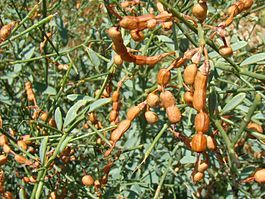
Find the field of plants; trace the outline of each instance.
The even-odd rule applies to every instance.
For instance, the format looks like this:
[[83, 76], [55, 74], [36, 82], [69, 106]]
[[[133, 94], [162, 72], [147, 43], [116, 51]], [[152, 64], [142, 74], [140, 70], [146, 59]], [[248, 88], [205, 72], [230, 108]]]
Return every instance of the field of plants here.
[[169, 199], [178, 198], [265, 198], [265, 136], [264, 132], [265, 110], [265, 5], [264, 0], [159, 0], [153, 1], [145, 0], [0, 0], [0, 188], [0, 199], [21, 199], [108, 198], [130, 199], [139, 198]]

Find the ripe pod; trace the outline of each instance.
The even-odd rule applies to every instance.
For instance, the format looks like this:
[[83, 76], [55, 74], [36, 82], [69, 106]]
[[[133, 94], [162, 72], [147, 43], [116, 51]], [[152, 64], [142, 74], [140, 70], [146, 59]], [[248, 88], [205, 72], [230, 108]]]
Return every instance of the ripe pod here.
[[[263, 131], [262, 126], [259, 125], [255, 123], [251, 122], [247, 125], [247, 129], [248, 128], [255, 131], [259, 133], [263, 133]], [[252, 139], [256, 139], [256, 137], [250, 134], [248, 134], [248, 137]]]
[[112, 109], [118, 111], [120, 107], [120, 103], [118, 102], [113, 102], [112, 107]]
[[3, 196], [2, 194], [3, 199], [13, 199], [12, 193], [8, 191], [7, 191], [5, 192], [4, 192]]
[[176, 105], [172, 105], [174, 106], [171, 106], [167, 108], [166, 109], [167, 116], [169, 120], [172, 124], [174, 124], [180, 121], [181, 119], [181, 113], [179, 109]]
[[259, 183], [264, 183], [265, 181], [265, 169], [263, 169], [256, 171], [256, 173], [254, 175], [254, 180]]
[[198, 172], [194, 174], [193, 178], [193, 182], [198, 182], [203, 179], [204, 175], [204, 173], [200, 172]]
[[124, 120], [120, 122], [115, 130], [111, 133], [111, 138], [110, 136], [111, 141], [116, 142], [120, 139], [123, 134], [129, 129], [131, 124], [131, 120]]
[[163, 91], [165, 92], [161, 92], [160, 97], [160, 99], [161, 103], [164, 108], [167, 108], [176, 104], [176, 102], [175, 98], [171, 92], [169, 91]]
[[15, 153], [15, 158], [14, 156], [15, 161], [21, 164], [25, 164], [27, 161], [27, 159], [23, 156], [16, 154]]
[[32, 144], [31, 143], [31, 140], [29, 140], [31, 136], [28, 134], [27, 135], [23, 135], [22, 138], [23, 141], [28, 145]]
[[131, 30], [130, 33], [131, 36], [134, 41], [138, 41], [139, 42], [144, 40], [144, 33], [143, 35], [142, 31], [140, 31], [136, 29], [137, 30]]
[[151, 107], [155, 107], [159, 105], [159, 96], [153, 93], [149, 93], [147, 97], [147, 104]]
[[11, 152], [11, 148], [6, 144], [4, 144], [3, 149], [3, 151], [7, 154], [9, 154]]
[[41, 120], [45, 122], [46, 121], [48, 117], [48, 113], [47, 112], [43, 112], [40, 117]]
[[88, 119], [92, 124], [96, 124], [97, 122], [97, 117], [95, 113], [90, 113], [89, 112]]
[[0, 155], [0, 165], [2, 165], [6, 164], [7, 160], [7, 156], [3, 155]]
[[120, 41], [120, 40], [122, 37], [120, 32], [117, 27], [112, 27], [108, 29], [108, 33], [109, 37], [113, 40], [111, 41]]
[[251, 8], [251, 7], [253, 4], [253, 0], [241, 0], [244, 4], [244, 10], [248, 10], [247, 9]]
[[191, 147], [193, 151], [200, 153], [205, 151], [207, 146], [207, 140], [206, 136], [201, 133], [197, 133], [197, 135], [196, 133], [192, 139], [191, 146]]
[[54, 119], [52, 117], [48, 122], [49, 125], [55, 128], [56, 128], [56, 123]]
[[233, 51], [231, 47], [223, 46], [221, 48], [220, 46], [219, 52], [222, 56], [227, 57], [232, 56], [233, 55]]
[[214, 139], [210, 136], [207, 136], [207, 148], [211, 150], [215, 150], [216, 148], [216, 143]]
[[202, 22], [206, 19], [207, 15], [207, 10], [208, 8], [206, 3], [197, 3], [199, 4], [195, 4], [192, 9], [192, 14], [201, 22]]
[[114, 91], [112, 95], [112, 101], [114, 102], [118, 102], [119, 98], [120, 95], [118, 91]]
[[198, 169], [197, 170], [202, 173], [206, 170], [208, 169], [208, 164], [205, 162], [203, 162], [198, 165]]
[[196, 74], [194, 82], [194, 88], [195, 90], [199, 90], [201, 89], [205, 90], [207, 85], [207, 79], [208, 79], [207, 75], [204, 74], [200, 71], [199, 70]]
[[121, 66], [123, 63], [123, 61], [120, 55], [116, 54], [114, 56], [114, 62], [117, 66]]
[[133, 121], [139, 114], [141, 110], [138, 106], [134, 106], [130, 108], [127, 112], [127, 119], [131, 121]]
[[184, 82], [187, 84], [192, 85], [194, 82], [196, 75], [198, 69], [196, 64], [190, 64], [192, 65], [188, 65], [185, 69], [183, 74]]
[[234, 3], [235, 7], [236, 5], [239, 11], [240, 14], [244, 9], [245, 5], [242, 1], [238, 1]]
[[157, 122], [159, 118], [158, 118], [157, 114], [151, 111], [147, 111], [146, 113], [145, 111], [145, 116], [146, 120], [149, 124], [153, 124]]
[[157, 21], [155, 19], [151, 19], [147, 21], [147, 28], [151, 30], [155, 28], [157, 24]]
[[189, 91], [188, 91], [184, 93], [184, 99], [186, 103], [190, 106], [194, 105], [193, 104], [193, 93]]
[[28, 147], [26, 143], [22, 140], [18, 140], [17, 142], [18, 146], [20, 146], [23, 150], [27, 150]]
[[4, 146], [3, 145], [8, 143], [8, 139], [7, 139], [6, 135], [1, 135], [0, 138], [0, 146]]
[[206, 91], [202, 89], [198, 90], [195, 90], [193, 97], [193, 106], [197, 111], [201, 111], [205, 109], [206, 101]]
[[110, 113], [110, 120], [111, 122], [116, 120], [118, 114], [116, 110], [112, 110]]
[[209, 130], [210, 120], [210, 119], [207, 113], [203, 112], [201, 112], [197, 114], [195, 118], [195, 129], [197, 132], [201, 132], [205, 133]]
[[162, 85], [167, 85], [169, 83], [171, 76], [170, 70], [169, 72], [167, 69], [163, 68], [161, 69], [160, 69], [157, 75], [157, 82], [158, 84], [164, 86]]
[[168, 22], [163, 22], [162, 25], [163, 30], [167, 31], [171, 29], [173, 24], [173, 22], [171, 21], [166, 21]]

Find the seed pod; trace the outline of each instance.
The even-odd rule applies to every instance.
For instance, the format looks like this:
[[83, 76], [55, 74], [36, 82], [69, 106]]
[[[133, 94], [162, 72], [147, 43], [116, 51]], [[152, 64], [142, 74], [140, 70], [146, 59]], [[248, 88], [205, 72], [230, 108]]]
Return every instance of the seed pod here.
[[22, 138], [23, 141], [28, 145], [32, 144], [31, 143], [31, 140], [29, 140], [31, 136], [28, 134], [27, 135], [23, 135]]
[[265, 181], [265, 169], [263, 169], [256, 171], [256, 173], [254, 175], [254, 180], [259, 183], [264, 183]]
[[31, 183], [36, 183], [38, 181], [32, 176], [31, 177], [30, 175], [29, 180]]
[[27, 150], [28, 147], [26, 143], [22, 140], [18, 140], [17, 142], [18, 146], [20, 146], [23, 150]]
[[96, 124], [97, 122], [97, 117], [95, 113], [90, 113], [89, 112], [88, 119], [92, 124]]
[[162, 86], [167, 85], [169, 83], [171, 76], [170, 70], [169, 72], [167, 69], [163, 68], [161, 69], [160, 69], [157, 75], [157, 83]]
[[151, 111], [147, 111], [146, 113], [145, 111], [145, 116], [146, 120], [149, 124], [153, 124], [157, 122], [159, 118], [158, 118], [157, 114]]
[[147, 104], [151, 107], [155, 107], [159, 105], [159, 96], [153, 93], [149, 93], [147, 97]]
[[2, 196], [3, 196], [3, 199], [13, 199], [12, 193], [8, 191], [7, 191], [5, 192], [4, 193]]
[[205, 162], [203, 162], [199, 164], [197, 170], [202, 173], [206, 170], [208, 169], [208, 164]]
[[22, 164], [26, 164], [27, 160], [28, 159], [23, 156], [17, 154], [16, 153], [14, 158], [17, 163]]
[[54, 119], [52, 117], [48, 122], [48, 124], [54, 128], [56, 128], [56, 123]]
[[6, 164], [7, 160], [7, 156], [3, 155], [0, 155], [0, 165], [2, 165]]
[[208, 132], [210, 123], [210, 120], [208, 114], [204, 112], [201, 112], [197, 114], [195, 118], [195, 128], [196, 132], [201, 132], [205, 133]]
[[206, 101], [206, 91], [201, 89], [199, 90], [195, 90], [193, 97], [193, 107], [198, 111], [203, 111], [205, 109]]
[[124, 120], [120, 122], [115, 130], [111, 133], [111, 138], [110, 136], [111, 141], [116, 142], [120, 139], [125, 132], [129, 129], [131, 124], [131, 120], [127, 120], [129, 119], [125, 120]]
[[40, 117], [41, 120], [45, 122], [46, 122], [48, 117], [48, 113], [47, 112], [43, 112]]
[[245, 5], [242, 1], [237, 1], [234, 3], [235, 7], [236, 5], [239, 11], [240, 14], [244, 9]]
[[16, 22], [10, 22], [12, 23], [3, 26], [0, 30], [0, 42], [4, 41], [8, 38], [11, 33], [13, 27], [15, 26]]
[[194, 174], [193, 178], [193, 182], [196, 182], [194, 183], [198, 182], [203, 179], [204, 175], [204, 173], [200, 172], [198, 172]]
[[134, 106], [130, 108], [127, 112], [127, 119], [131, 121], [133, 121], [139, 114], [141, 110], [138, 106]]
[[191, 147], [193, 151], [200, 153], [205, 151], [207, 146], [207, 140], [206, 136], [201, 133], [197, 133], [197, 135], [196, 133], [192, 139], [191, 146]]
[[204, 74], [200, 71], [199, 70], [196, 74], [194, 82], [194, 87], [195, 91], [198, 90], [202, 89], [204, 90], [206, 89], [208, 76], [205, 74]]
[[26, 175], [25, 177], [24, 175], [23, 180], [25, 183], [29, 183], [30, 181], [30, 180]]
[[189, 91], [188, 91], [184, 93], [184, 99], [187, 104], [192, 107], [193, 105], [193, 93]]
[[173, 24], [173, 22], [171, 21], [166, 21], [168, 22], [163, 22], [162, 25], [163, 30], [167, 31], [171, 29]]
[[221, 48], [220, 46], [219, 52], [222, 56], [227, 57], [232, 56], [233, 55], [233, 51], [231, 47], [223, 46]]
[[194, 82], [196, 75], [198, 69], [196, 64], [190, 64], [192, 65], [188, 65], [185, 69], [183, 74], [184, 82], [187, 84], [192, 85]]
[[118, 111], [120, 107], [120, 103], [118, 102], [113, 102], [112, 107], [112, 109]]
[[169, 91], [163, 91], [165, 92], [161, 92], [160, 95], [160, 99], [161, 103], [164, 108], [167, 108], [176, 104], [176, 101], [174, 95]]
[[120, 55], [116, 54], [114, 56], [114, 62], [117, 66], [121, 66], [123, 63], [123, 61]]
[[100, 184], [99, 180], [95, 180], [94, 182], [94, 186], [97, 188], [99, 188], [101, 184]]
[[151, 30], [155, 28], [157, 24], [157, 21], [155, 19], [151, 19], [147, 21], [147, 28]]
[[253, 4], [253, 0], [241, 0], [244, 4], [244, 10], [246, 10], [250, 9]]
[[172, 105], [174, 106], [171, 106], [167, 108], [166, 109], [167, 116], [169, 120], [172, 124], [174, 124], [180, 121], [182, 116], [181, 117], [181, 113], [179, 109], [176, 105]]
[[206, 19], [207, 15], [207, 10], [208, 8], [206, 3], [197, 3], [199, 4], [195, 4], [192, 9], [192, 14], [201, 22], [202, 22]]
[[3, 151], [7, 154], [9, 154], [11, 152], [11, 148], [6, 144], [4, 144], [3, 149]]
[[6, 136], [2, 134], [0, 137], [0, 146], [4, 146], [3, 145], [8, 143], [8, 140]]
[[207, 136], [207, 148], [211, 150], [215, 150], [216, 148], [216, 143], [214, 139], [210, 136]]
[[[255, 123], [251, 122], [247, 125], [247, 128], [257, 132], [259, 133], [263, 133], [263, 129], [262, 126], [259, 125]], [[255, 139], [256, 139], [256, 137], [250, 134], [248, 134], [248, 138]]]
[[110, 121], [112, 122], [116, 120], [118, 113], [116, 110], [112, 110], [110, 113]]
[[119, 97], [120, 95], [118, 91], [114, 91], [112, 95], [112, 101], [114, 102], [118, 102], [119, 101]]
[[139, 42], [144, 40], [144, 38], [145, 38], [143, 33], [141, 32], [143, 31], [140, 31], [136, 29], [137, 30], [131, 30], [130, 33], [131, 36], [134, 41], [138, 41]]

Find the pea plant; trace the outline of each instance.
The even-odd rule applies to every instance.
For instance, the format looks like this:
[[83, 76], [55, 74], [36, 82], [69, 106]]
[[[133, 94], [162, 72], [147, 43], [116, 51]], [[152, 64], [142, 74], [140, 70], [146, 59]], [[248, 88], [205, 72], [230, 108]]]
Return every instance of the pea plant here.
[[5, 0], [0, 2], [0, 84], [0, 198], [40, 199], [77, 198], [255, 198], [265, 198], [265, 171], [264, 100], [265, 20], [265, 6], [263, 0], [217, 0], [213, 1], [201, 0], [156, 0], [132, 0], [128, 1], [116, 0], [84, 1], [44, 0], [19, 1]]

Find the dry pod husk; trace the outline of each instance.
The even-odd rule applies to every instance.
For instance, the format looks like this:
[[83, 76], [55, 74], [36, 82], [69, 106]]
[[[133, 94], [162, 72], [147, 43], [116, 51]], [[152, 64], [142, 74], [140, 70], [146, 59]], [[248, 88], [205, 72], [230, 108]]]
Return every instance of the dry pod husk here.
[[244, 10], [246, 10], [250, 9], [253, 4], [253, 0], [241, 0], [244, 4]]
[[112, 109], [118, 111], [120, 107], [120, 103], [118, 102], [113, 102], [112, 107]]
[[3, 149], [3, 151], [7, 154], [9, 154], [11, 152], [11, 148], [6, 144], [4, 144]]
[[200, 71], [199, 70], [196, 74], [194, 82], [194, 88], [195, 90], [199, 90], [203, 89], [204, 90], [206, 89], [208, 76], [202, 72]]
[[208, 132], [210, 124], [210, 119], [207, 113], [203, 112], [201, 112], [197, 114], [195, 118], [195, 126], [196, 132], [201, 132], [205, 133]]
[[96, 124], [97, 122], [97, 117], [95, 113], [90, 113], [89, 112], [88, 119], [92, 124]]
[[90, 175], [86, 175], [82, 177], [82, 181], [83, 185], [88, 186], [92, 186], [94, 184], [94, 180], [92, 176]]
[[155, 28], [157, 24], [157, 21], [155, 19], [151, 19], [147, 21], [147, 28], [151, 30]]
[[199, 164], [197, 169], [198, 171], [203, 173], [203, 172], [207, 170], [209, 166], [208, 165], [206, 162], [203, 162]]
[[112, 95], [112, 98], [113, 102], [118, 102], [119, 98], [120, 95], [118, 91], [114, 91]]
[[208, 8], [206, 3], [198, 3], [194, 5], [192, 9], [192, 14], [201, 22], [202, 22], [206, 19], [207, 15], [207, 12]]
[[26, 143], [22, 140], [18, 140], [17, 142], [18, 146], [20, 146], [23, 150], [27, 150], [28, 147]]
[[135, 30], [131, 30], [130, 33], [131, 37], [134, 41], [138, 41], [139, 42], [144, 40], [144, 38], [145, 38], [143, 33], [141, 32], [143, 31]]
[[1, 135], [0, 138], [0, 146], [4, 146], [3, 145], [8, 143], [8, 139], [7, 139], [6, 135]]
[[192, 139], [191, 146], [191, 147], [193, 151], [200, 153], [205, 151], [207, 147], [207, 140], [206, 136], [201, 133], [197, 133], [197, 135], [196, 133]]
[[167, 108], [166, 109], [167, 116], [169, 120], [172, 124], [174, 124], [180, 121], [181, 119], [181, 113], [179, 109], [176, 105], [172, 105], [174, 106], [171, 106]]
[[171, 21], [166, 21], [168, 22], [163, 22], [162, 25], [163, 30], [167, 31], [171, 29], [173, 24], [173, 22]]
[[216, 143], [214, 139], [210, 136], [207, 136], [207, 148], [211, 150], [215, 150], [217, 147], [216, 148]]
[[153, 93], [149, 93], [147, 97], [147, 104], [151, 107], [155, 107], [159, 105], [160, 99], [159, 101], [159, 96]]
[[205, 109], [206, 103], [206, 91], [202, 89], [198, 89], [200, 90], [195, 90], [193, 96], [193, 107], [198, 111], [203, 111]]
[[265, 181], [265, 169], [261, 169], [261, 170], [256, 171], [254, 175], [254, 180], [259, 183], [264, 183]]
[[110, 120], [111, 122], [116, 120], [118, 113], [116, 110], [112, 110], [110, 113]]
[[118, 65], [116, 66], [121, 66], [123, 63], [123, 61], [120, 55], [116, 54], [114, 56], [114, 64]]
[[47, 112], [43, 112], [40, 117], [41, 120], [45, 122], [46, 120], [47, 122], [48, 117], [48, 113]]
[[7, 160], [7, 156], [3, 155], [0, 155], [0, 165], [2, 165], [6, 164]]
[[204, 173], [200, 172], [198, 172], [194, 174], [193, 177], [193, 182], [198, 182], [204, 178]]
[[159, 118], [158, 118], [157, 114], [151, 111], [147, 111], [146, 113], [145, 111], [145, 116], [146, 120], [149, 124], [153, 124], [157, 122]]
[[49, 125], [55, 128], [56, 128], [56, 123], [54, 119], [52, 117], [48, 122]]
[[23, 141], [28, 145], [32, 144], [31, 143], [31, 140], [29, 140], [31, 136], [28, 134], [27, 135], [23, 135], [22, 138]]
[[17, 154], [16, 153], [14, 158], [17, 163], [22, 164], [28, 164], [29, 162], [29, 160], [23, 156]]
[[160, 93], [160, 97], [161, 105], [165, 108], [167, 108], [176, 104], [176, 101], [174, 95], [169, 91], [165, 91]]
[[130, 108], [129, 109], [127, 112], [127, 119], [131, 121], [133, 121], [139, 114], [141, 110], [138, 106], [134, 106]]
[[115, 130], [111, 133], [111, 138], [110, 136], [111, 141], [116, 142], [120, 139], [125, 132], [129, 129], [131, 124], [131, 120], [124, 120], [120, 122]]
[[219, 52], [222, 56], [227, 57], [232, 56], [233, 55], [233, 51], [231, 47], [223, 46], [221, 48], [220, 46]]
[[190, 64], [192, 65], [188, 65], [185, 69], [183, 74], [184, 82], [187, 84], [192, 85], [194, 83], [195, 79], [198, 69], [196, 64]]
[[169, 83], [171, 76], [170, 70], [169, 72], [167, 69], [163, 68], [161, 69], [160, 69], [157, 75], [157, 83], [162, 86], [167, 85]]
[[[263, 129], [261, 125], [251, 122], [247, 125], [247, 129], [248, 128], [259, 133], [263, 133]], [[256, 139], [256, 137], [252, 135], [249, 133], [248, 132], [248, 137], [252, 139]]]
[[193, 92], [187, 91], [184, 93], [184, 99], [186, 103], [190, 106], [193, 106]]

